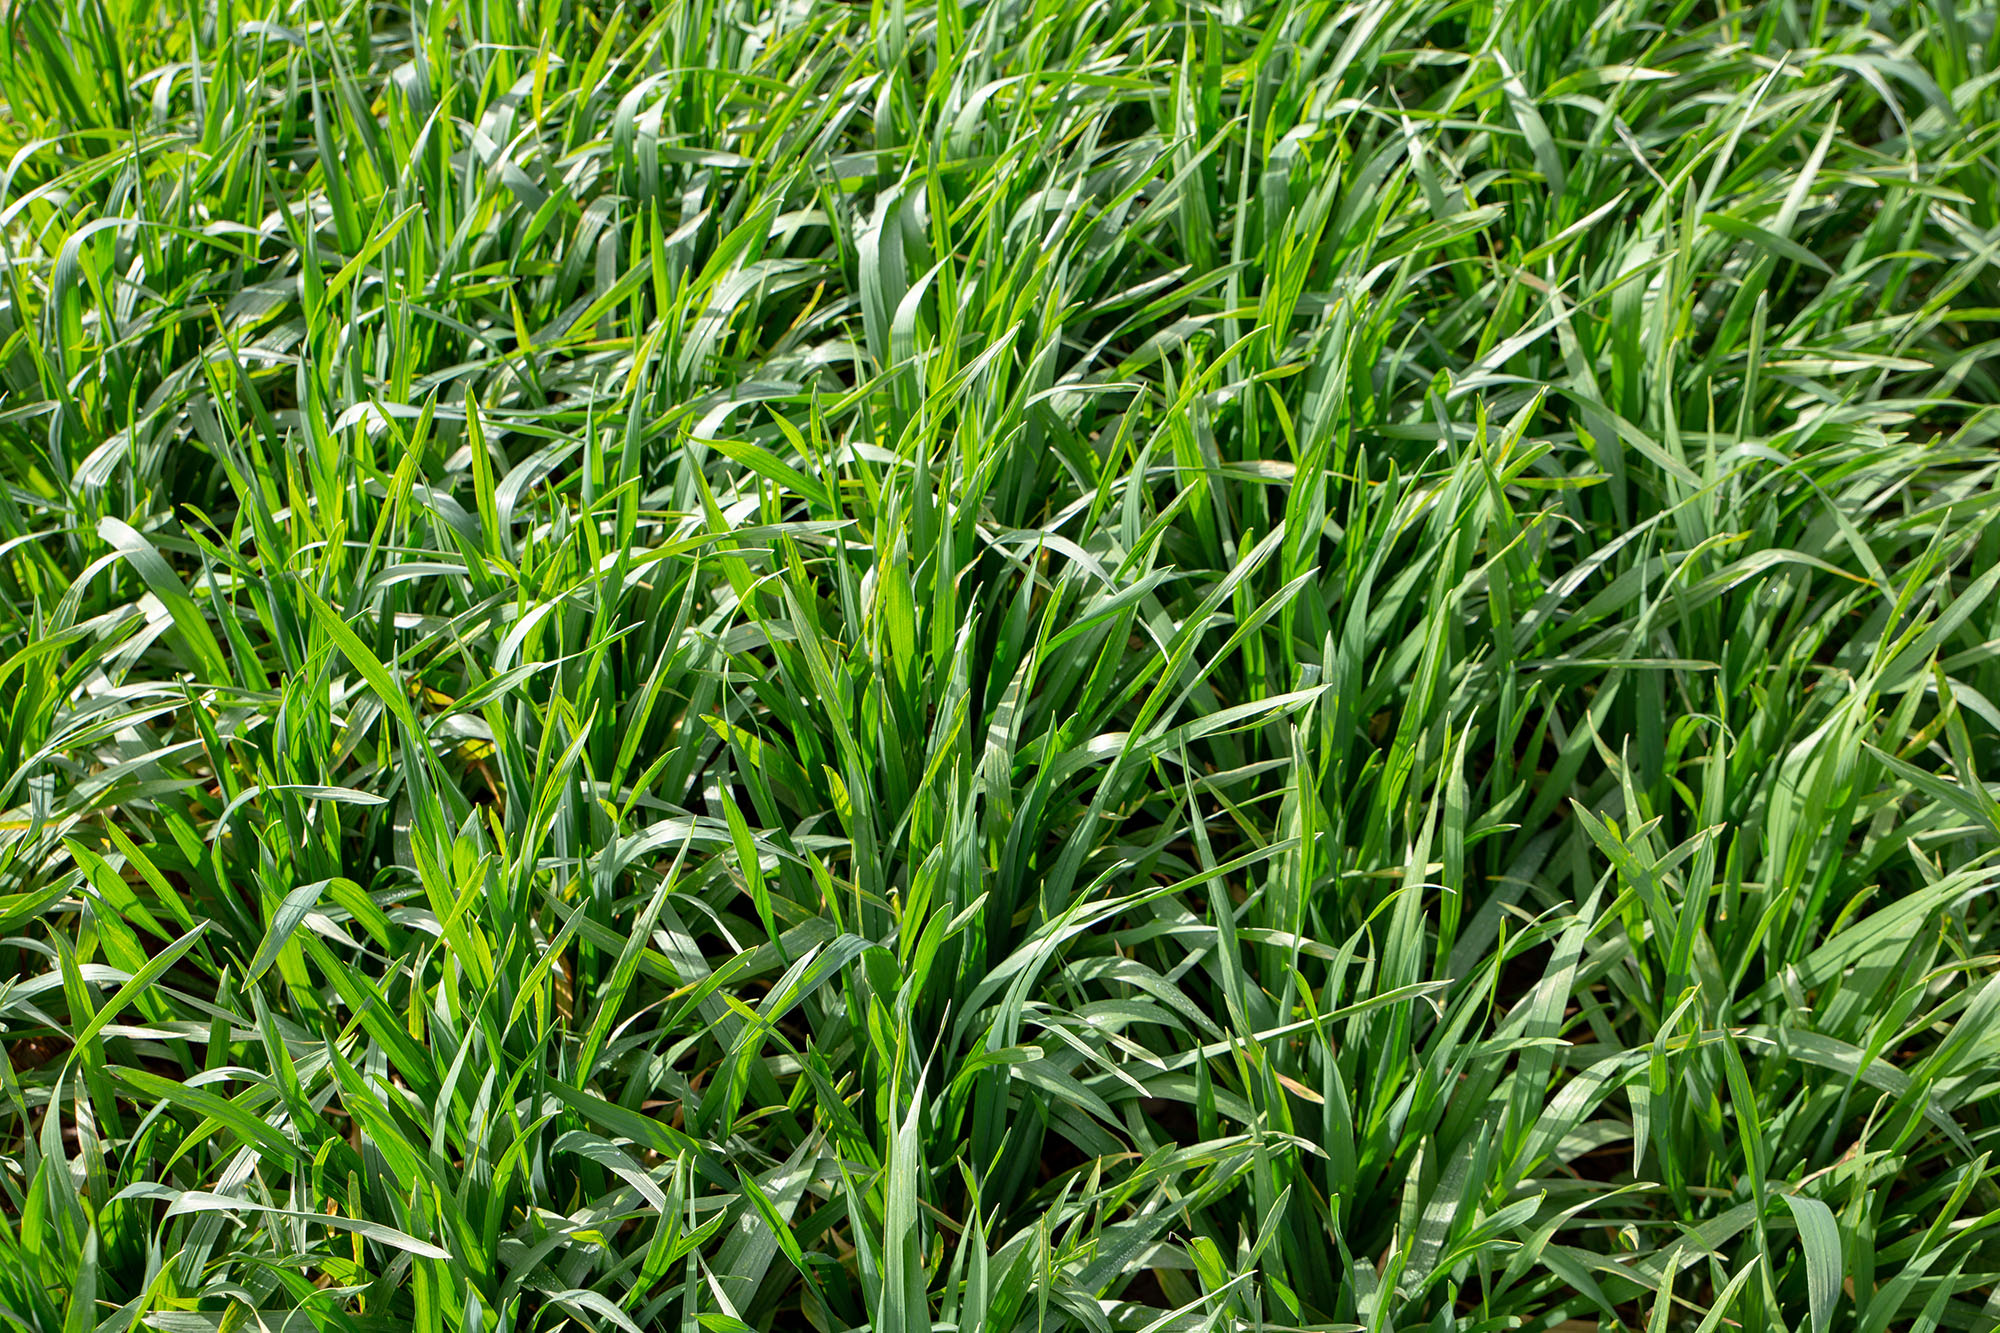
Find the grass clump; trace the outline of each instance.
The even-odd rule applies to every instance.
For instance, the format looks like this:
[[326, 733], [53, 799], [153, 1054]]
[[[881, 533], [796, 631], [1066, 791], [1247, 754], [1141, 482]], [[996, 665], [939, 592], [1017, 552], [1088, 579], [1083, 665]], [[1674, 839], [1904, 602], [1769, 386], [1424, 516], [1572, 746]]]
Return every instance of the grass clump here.
[[1977, 1330], [2000, 1324], [1996, 739], [2000, 739], [1995, 9], [1972, 0], [1384, 0], [1240, 2], [589, 0], [16, 0], [0, 71], [0, 1317], [25, 1330], [1368, 1330]]

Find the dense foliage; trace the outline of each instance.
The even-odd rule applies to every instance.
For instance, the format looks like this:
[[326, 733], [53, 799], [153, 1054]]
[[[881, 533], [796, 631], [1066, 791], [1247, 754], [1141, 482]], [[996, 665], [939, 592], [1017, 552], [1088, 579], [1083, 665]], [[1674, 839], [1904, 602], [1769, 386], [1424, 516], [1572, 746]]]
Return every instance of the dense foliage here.
[[2000, 785], [2000, 447], [2000, 94], [1994, 6], [1981, 0], [875, 0], [185, 0], [11, 0], [0, 70], [0, 1321], [29, 1330], [1189, 1330], [1975, 1330], [2000, 1325]]

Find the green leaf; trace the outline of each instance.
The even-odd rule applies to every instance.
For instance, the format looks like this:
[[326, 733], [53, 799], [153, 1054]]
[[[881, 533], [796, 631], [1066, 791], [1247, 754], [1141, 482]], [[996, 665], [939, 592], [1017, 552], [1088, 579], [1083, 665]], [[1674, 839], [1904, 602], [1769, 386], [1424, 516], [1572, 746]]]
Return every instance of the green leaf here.
[[1783, 1197], [1796, 1221], [1806, 1262], [1810, 1313], [1815, 1333], [1824, 1333], [1831, 1321], [1844, 1273], [1841, 1237], [1837, 1221], [1831, 1209], [1820, 1200], [1796, 1193], [1784, 1193]]

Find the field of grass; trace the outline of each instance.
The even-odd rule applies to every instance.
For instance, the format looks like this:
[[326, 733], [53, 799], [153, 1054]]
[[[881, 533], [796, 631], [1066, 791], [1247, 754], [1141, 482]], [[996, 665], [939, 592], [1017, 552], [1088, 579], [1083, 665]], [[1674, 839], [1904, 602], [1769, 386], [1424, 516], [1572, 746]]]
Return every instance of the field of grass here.
[[1990, 0], [11, 0], [0, 46], [0, 1326], [40, 1333], [777, 1331], [1991, 1333], [2000, 1323], [2000, 701], [2000, 41]]

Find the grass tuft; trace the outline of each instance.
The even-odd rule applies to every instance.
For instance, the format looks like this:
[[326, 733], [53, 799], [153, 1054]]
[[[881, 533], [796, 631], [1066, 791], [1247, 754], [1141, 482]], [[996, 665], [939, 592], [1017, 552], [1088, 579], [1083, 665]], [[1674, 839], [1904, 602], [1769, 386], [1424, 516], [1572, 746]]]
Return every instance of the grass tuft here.
[[835, 1331], [1485, 1333], [1993, 1333], [2000, 1310], [2000, 727], [1999, 33], [1991, 0], [993, 0], [210, 0], [16, 0], [0, 17], [0, 1323], [34, 1333]]

